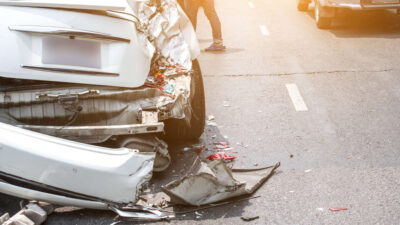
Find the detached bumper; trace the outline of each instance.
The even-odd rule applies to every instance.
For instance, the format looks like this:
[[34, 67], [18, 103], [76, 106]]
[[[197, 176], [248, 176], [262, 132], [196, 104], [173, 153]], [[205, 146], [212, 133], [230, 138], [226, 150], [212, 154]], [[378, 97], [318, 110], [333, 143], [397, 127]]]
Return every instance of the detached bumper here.
[[148, 182], [152, 175], [155, 153], [140, 153], [136, 150], [124, 148], [118, 149], [111, 149], [79, 143], [42, 134], [0, 123], [0, 192], [11, 195], [28, 199], [45, 201], [56, 204], [69, 205], [91, 208], [104, 208], [108, 205], [123, 205], [136, 202], [138, 195], [143, 184]]

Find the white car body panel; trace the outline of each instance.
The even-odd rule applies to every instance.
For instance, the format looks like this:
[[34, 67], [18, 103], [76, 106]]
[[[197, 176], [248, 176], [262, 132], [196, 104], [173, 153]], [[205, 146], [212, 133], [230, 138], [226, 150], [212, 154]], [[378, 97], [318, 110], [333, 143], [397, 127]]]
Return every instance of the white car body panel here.
[[[84, 144], [50, 136], [15, 127], [4, 123], [0, 123], [0, 172], [9, 175], [45, 185], [54, 188], [105, 201], [117, 203], [133, 203], [137, 201], [137, 197], [143, 184], [149, 181], [152, 175], [155, 153], [140, 153], [136, 150], [124, 148], [118, 149], [112, 149]], [[0, 188], [0, 192], [10, 192], [10, 186], [5, 191]]]
[[[88, 1], [77, 2], [57, 1], [53, 2], [60, 9], [50, 8], [40, 8], [53, 1], [0, 1], [0, 76], [11, 78], [50, 81], [113, 86], [132, 88], [143, 86], [150, 70], [151, 60], [156, 47], [149, 43], [146, 35], [137, 31], [135, 23], [129, 20], [71, 10], [62, 10], [62, 8], [90, 9]], [[46, 33], [31, 32], [24, 30], [13, 29], [13, 27], [32, 27], [33, 29], [42, 27], [58, 29], [83, 31], [118, 37], [129, 40], [129, 42], [99, 38], [95, 39], [77, 35], [57, 35]], [[189, 47], [191, 60], [195, 59], [199, 55], [200, 51], [196, 35], [189, 20], [179, 7], [179, 26], [185, 41]], [[123, 4], [124, 12], [131, 13], [135, 12], [135, 7], [141, 3], [128, 5], [128, 1], [117, 1], [117, 4], [112, 4], [108, 1], [102, 1], [93, 5], [102, 10], [121, 8], [117, 5]], [[71, 50], [66, 54], [66, 49]]]
[[13, 6], [37, 7], [61, 8], [72, 9], [78, 9], [99, 10], [123, 10], [126, 8], [125, 1], [121, 0], [0, 0], [0, 5]]
[[[138, 35], [134, 24], [128, 21], [109, 17], [78, 12], [53, 9], [21, 7], [0, 6], [0, 46], [1, 50], [0, 59], [0, 73], [3, 77], [38, 80], [78, 83], [127, 87], [139, 87], [144, 83], [148, 75], [151, 59], [153, 52], [146, 44], [144, 40], [144, 35]], [[46, 57], [43, 52], [45, 40], [50, 37], [57, 38], [66, 42], [65, 46], [70, 42], [86, 41], [98, 46], [101, 56], [97, 56], [95, 51], [92, 57], [99, 57], [101, 66], [97, 68], [70, 65], [67, 59], [65, 64], [47, 64], [42, 61]], [[10, 30], [10, 26], [41, 26], [71, 29], [76, 29], [86, 31], [97, 32], [125, 38], [130, 40], [130, 43], [115, 41], [78, 38], [71, 40], [66, 37]], [[61, 72], [23, 68], [23, 66], [38, 67], [54, 67], [75, 70], [80, 70], [84, 71], [88, 70], [119, 74], [116, 76], [109, 76], [103, 75]], [[82, 64], [88, 57], [86, 51], [75, 52], [76, 56], [70, 55], [72, 59], [77, 56], [82, 55]]]

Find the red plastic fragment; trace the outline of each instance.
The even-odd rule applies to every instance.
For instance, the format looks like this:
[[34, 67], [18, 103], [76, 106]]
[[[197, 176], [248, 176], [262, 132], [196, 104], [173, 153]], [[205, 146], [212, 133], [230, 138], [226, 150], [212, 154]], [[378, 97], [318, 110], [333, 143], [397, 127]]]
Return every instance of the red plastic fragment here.
[[348, 210], [348, 208], [334, 207], [329, 207], [329, 210], [334, 212], [337, 211], [344, 211]]
[[223, 152], [219, 152], [217, 153], [216, 153], [207, 157], [207, 159], [211, 160], [212, 161], [222, 158], [226, 160], [232, 160], [237, 158], [235, 156], [227, 155], [227, 154]]

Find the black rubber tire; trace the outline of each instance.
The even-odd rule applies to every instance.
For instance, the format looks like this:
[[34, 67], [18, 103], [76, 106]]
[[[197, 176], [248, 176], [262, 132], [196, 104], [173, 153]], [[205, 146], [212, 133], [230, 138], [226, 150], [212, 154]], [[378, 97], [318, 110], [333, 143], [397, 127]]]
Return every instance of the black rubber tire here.
[[297, 7], [298, 11], [307, 11], [309, 7], [309, 3], [304, 1], [305, 0], [297, 0]]
[[197, 60], [193, 60], [192, 65], [193, 72], [192, 76], [191, 93], [195, 93], [192, 97], [191, 103], [192, 109], [192, 115], [189, 123], [186, 122], [185, 119], [169, 119], [165, 121], [165, 134], [167, 140], [189, 140], [198, 139], [202, 134], [204, 130], [205, 124], [205, 102], [204, 87], [202, 75], [199, 63]]
[[316, 0], [315, 3], [315, 18], [316, 24], [319, 29], [327, 29], [331, 28], [332, 18], [328, 17], [321, 17], [321, 11], [322, 13], [325, 9], [320, 4], [318, 0]]

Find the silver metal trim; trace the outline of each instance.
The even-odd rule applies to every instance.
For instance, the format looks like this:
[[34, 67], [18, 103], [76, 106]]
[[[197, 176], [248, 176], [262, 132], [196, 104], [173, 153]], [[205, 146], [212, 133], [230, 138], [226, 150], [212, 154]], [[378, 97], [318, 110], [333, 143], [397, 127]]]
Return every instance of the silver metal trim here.
[[331, 7], [344, 8], [348, 8], [353, 10], [357, 10], [380, 9], [389, 9], [400, 8], [400, 4], [384, 4], [380, 5], [376, 4], [366, 4], [360, 5], [362, 4], [348, 3], [340, 3], [332, 2], [328, 1], [326, 5], [327, 6]]
[[164, 122], [157, 122], [159, 123], [147, 124], [139, 124], [119, 125], [97, 126], [52, 126], [30, 125], [16, 125], [18, 127], [54, 136], [91, 136], [93, 135], [102, 136], [123, 135], [130, 134], [155, 133], [162, 132], [164, 131]]
[[25, 65], [21, 65], [22, 68], [27, 69], [39, 70], [55, 72], [70, 73], [80, 74], [93, 75], [115, 76], [119, 76], [119, 73], [106, 72], [102, 71], [94, 70], [84, 70], [68, 68], [56, 67], [43, 66]]
[[9, 30], [14, 31], [34, 33], [43, 34], [55, 35], [73, 37], [79, 37], [92, 39], [96, 39], [112, 41], [116, 41], [130, 43], [130, 40], [126, 38], [119, 37], [104, 33], [95, 32], [86, 30], [82, 30], [70, 28], [56, 27], [37, 26], [21, 25], [11, 25], [13, 26], [9, 26]]

